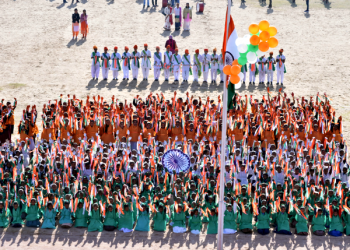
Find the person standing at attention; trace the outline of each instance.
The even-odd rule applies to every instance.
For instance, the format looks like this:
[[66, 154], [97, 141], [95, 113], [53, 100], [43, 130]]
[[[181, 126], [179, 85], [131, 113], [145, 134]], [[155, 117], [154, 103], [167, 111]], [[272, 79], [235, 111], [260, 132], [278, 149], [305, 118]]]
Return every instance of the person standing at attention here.
[[82, 13], [80, 18], [81, 24], [81, 33], [83, 36], [83, 38], [86, 38], [87, 37], [88, 29], [88, 25], [87, 21], [88, 15], [86, 14], [86, 10], [83, 10], [83, 15]]
[[173, 55], [175, 52], [176, 47], [177, 49], [176, 41], [171, 37], [173, 36], [169, 36], [169, 38], [166, 42], [165, 47], [166, 49], [168, 45], [170, 46], [170, 50], [172, 53]]
[[175, 30], [180, 30], [181, 25], [182, 27], [181, 11], [181, 7], [179, 7], [179, 3], [177, 3], [175, 9], [174, 7], [175, 21]]
[[182, 58], [182, 64], [183, 62], [182, 71], [183, 81], [186, 82], [188, 82], [189, 75], [191, 74], [192, 76], [191, 65], [191, 59], [189, 54], [189, 50], [187, 49], [186, 48], [185, 53]]
[[216, 83], [217, 75], [218, 72], [217, 72], [219, 68], [219, 56], [216, 54], [217, 50], [215, 47], [213, 50], [213, 53], [211, 57], [211, 64], [212, 62], [211, 69], [211, 83]]
[[118, 80], [118, 74], [121, 69], [120, 61], [121, 59], [121, 55], [116, 51], [118, 51], [118, 47], [116, 45], [114, 48], [114, 53], [111, 54], [111, 69], [113, 73], [113, 80]]
[[285, 61], [286, 59], [284, 55], [283, 54], [283, 49], [280, 49], [279, 51], [279, 55], [276, 56], [277, 70], [277, 84], [278, 86], [280, 81], [281, 83], [281, 85], [283, 85], [284, 75], [286, 72], [285, 65]]
[[125, 47], [125, 51], [122, 56], [123, 64], [123, 80], [129, 80], [130, 61], [131, 56], [129, 52], [128, 51], [129, 49], [126, 45]]
[[72, 15], [72, 24], [73, 38], [73, 40], [75, 36], [76, 38], [76, 40], [79, 33], [79, 25], [80, 17], [77, 9], [74, 9], [74, 13]]
[[151, 53], [148, 49], [148, 45], [146, 44], [144, 44], [144, 50], [141, 52], [141, 56], [142, 60], [141, 65], [143, 76], [143, 80], [148, 80], [149, 73], [151, 69], [151, 62], [150, 57], [151, 59]]
[[107, 81], [109, 70], [110, 64], [109, 62], [110, 58], [110, 54], [108, 52], [108, 48], [106, 47], [104, 47], [104, 54], [103, 52], [101, 57], [102, 63], [102, 74], [105, 81]]
[[272, 86], [273, 82], [273, 74], [275, 70], [275, 66], [273, 65], [276, 63], [274, 58], [273, 57], [273, 52], [270, 52], [269, 54], [270, 56], [266, 59], [267, 65], [267, 85], [271, 84]]
[[170, 45], [166, 45], [166, 52], [164, 54], [164, 73], [165, 81], [169, 81], [170, 73], [172, 70], [172, 57], [173, 53], [171, 51], [171, 47]]
[[171, 27], [171, 26], [173, 23], [172, 17], [173, 11], [172, 6], [171, 8], [170, 3], [168, 3], [168, 6], [164, 9], [165, 21], [164, 29], [168, 31], [170, 31]]
[[132, 60], [131, 59], [132, 63], [132, 70], [133, 80], [137, 80], [140, 66], [139, 60], [140, 58], [140, 54], [137, 50], [138, 46], [136, 45], [134, 45], [134, 51], [133, 51], [131, 56]]
[[172, 58], [172, 62], [174, 74], [174, 78], [175, 78], [174, 82], [179, 82], [179, 75], [181, 67], [181, 63], [182, 63], [181, 57], [178, 53], [178, 49], [175, 49], [175, 53]]
[[96, 50], [98, 50], [97, 46], [93, 46], [93, 50], [94, 50], [91, 55], [92, 62], [91, 69], [91, 73], [93, 80], [98, 80], [100, 69], [100, 53]]
[[190, 29], [190, 25], [192, 18], [192, 8], [189, 7], [189, 3], [186, 3], [186, 6], [183, 11], [184, 26], [184, 30], [189, 31]]
[[159, 81], [160, 74], [161, 70], [163, 67], [162, 57], [162, 53], [160, 52], [160, 48], [158, 45], [156, 48], [156, 52], [154, 54], [154, 75], [155, 81]]

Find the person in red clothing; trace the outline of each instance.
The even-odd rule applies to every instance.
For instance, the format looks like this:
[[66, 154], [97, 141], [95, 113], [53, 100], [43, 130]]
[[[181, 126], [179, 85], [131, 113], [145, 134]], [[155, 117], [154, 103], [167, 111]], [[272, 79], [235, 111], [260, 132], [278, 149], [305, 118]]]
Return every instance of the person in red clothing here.
[[173, 55], [175, 52], [175, 50], [177, 47], [176, 41], [174, 40], [172, 36], [169, 36], [169, 38], [166, 42], [165, 47], [166, 49], [168, 45], [170, 46], [170, 50], [172, 53]]

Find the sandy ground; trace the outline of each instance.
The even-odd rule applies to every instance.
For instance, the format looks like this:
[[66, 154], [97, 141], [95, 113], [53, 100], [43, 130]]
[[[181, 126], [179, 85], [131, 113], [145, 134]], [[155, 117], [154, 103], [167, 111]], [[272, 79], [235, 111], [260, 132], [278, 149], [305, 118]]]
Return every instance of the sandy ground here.
[[[25, 106], [35, 104], [40, 107], [49, 100], [57, 99], [60, 94], [75, 94], [80, 98], [98, 94], [108, 98], [115, 94], [119, 99], [131, 100], [137, 94], [144, 96], [150, 92], [163, 92], [167, 98], [172, 96], [175, 89], [183, 97], [187, 91], [194, 95], [203, 97], [210, 96], [215, 98], [222, 93], [222, 85], [197, 83], [175, 84], [164, 83], [162, 77], [160, 83], [154, 82], [152, 70], [149, 83], [141, 83], [141, 73], [138, 82], [111, 81], [111, 74], [108, 82], [100, 81], [91, 81], [90, 71], [92, 46], [97, 45], [101, 50], [105, 45], [109, 48], [148, 44], [151, 51], [157, 46], [163, 47], [168, 36], [172, 34], [177, 42], [182, 55], [187, 48], [193, 53], [195, 49], [216, 48], [221, 50], [226, 6], [225, 0], [208, 0], [203, 14], [194, 13], [190, 32], [163, 32], [163, 18], [161, 7], [142, 9], [142, 0], [81, 0], [81, 4], [62, 4], [61, 0], [36, 1], [32, 0], [0, 1], [1, 45], [2, 55], [0, 77], [0, 97], [10, 101], [14, 96], [19, 100], [18, 108], [15, 114], [17, 122]], [[256, 0], [248, 0], [245, 6], [239, 6], [239, 1], [235, 0], [231, 11], [240, 38], [248, 33], [249, 24], [265, 19], [278, 28], [277, 37], [281, 43], [274, 51], [276, 56], [277, 49], [283, 48], [287, 59], [284, 91], [288, 93], [294, 92], [296, 97], [327, 93], [336, 109], [338, 115], [345, 117], [344, 130], [345, 138], [350, 138], [349, 82], [350, 78], [348, 51], [350, 36], [348, 31], [350, 4], [348, 0], [331, 0], [330, 5], [324, 5], [321, 0], [310, 0], [310, 15], [304, 15], [305, 1], [297, 0], [295, 5], [289, 0], [273, 0], [274, 7], [270, 10]], [[1, 232], [1, 249], [28, 248], [44, 249], [48, 246], [58, 250], [68, 247], [86, 248], [103, 247], [144, 249], [145, 248], [184, 249], [192, 248], [201, 249], [215, 249], [215, 236], [174, 235], [170, 233], [138, 233], [128, 234], [103, 232], [99, 234], [75, 230], [66, 231], [59, 229], [53, 233], [43, 230], [36, 231], [26, 228], [19, 232], [11, 228]], [[234, 236], [225, 236], [225, 248], [230, 249], [265, 249], [270, 248], [287, 249], [345, 249], [350, 247], [350, 237], [334, 238], [269, 236], [264, 238], [258, 235], [248, 236], [239, 234]], [[80, 13], [86, 8], [89, 17], [90, 33], [87, 40], [71, 40], [71, 15], [76, 7]], [[266, 94], [266, 88], [246, 85], [239, 90], [240, 94], [259, 96]], [[191, 6], [195, 6], [195, 1], [189, 0]], [[279, 91], [275, 85], [272, 91]], [[181, 0], [182, 7], [186, 1]]]

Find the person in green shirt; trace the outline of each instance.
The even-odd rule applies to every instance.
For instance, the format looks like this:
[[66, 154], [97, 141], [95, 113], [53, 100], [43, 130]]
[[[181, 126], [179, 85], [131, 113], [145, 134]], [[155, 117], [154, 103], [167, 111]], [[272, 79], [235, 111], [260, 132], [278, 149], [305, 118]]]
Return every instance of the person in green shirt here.
[[289, 223], [288, 213], [286, 213], [286, 207], [283, 203], [280, 207], [281, 207], [281, 211], [277, 213], [276, 220], [277, 227], [276, 228], [275, 233], [280, 234], [291, 235]]
[[26, 219], [26, 226], [29, 227], [39, 227], [40, 225], [40, 220], [42, 216], [42, 212], [40, 208], [39, 209], [38, 204], [35, 198], [32, 198], [30, 204], [30, 205], [27, 210]]
[[60, 224], [62, 228], [68, 228], [72, 227], [73, 223], [72, 218], [73, 214], [70, 207], [69, 206], [70, 204], [68, 200], [65, 200], [64, 202], [64, 206], [62, 210], [61, 209], [59, 224]]
[[[296, 233], [299, 235], [308, 235], [308, 217], [306, 213], [305, 215], [305, 208], [306, 207], [302, 206], [300, 208], [300, 213], [297, 213], [295, 217], [296, 222]], [[303, 215], [304, 213], [304, 217]]]
[[53, 209], [53, 204], [50, 202], [48, 202], [47, 207], [44, 212], [44, 216], [43, 223], [41, 227], [41, 228], [46, 229], [56, 229], [56, 223], [55, 219], [56, 215], [57, 212]]
[[125, 232], [123, 233], [128, 233], [133, 231], [134, 223], [134, 213], [130, 208], [128, 203], [125, 203], [124, 206], [122, 205], [124, 207], [119, 216], [120, 216], [119, 221], [119, 230]]
[[329, 221], [330, 225], [328, 234], [335, 237], [341, 237], [344, 230], [341, 217], [340, 215], [339, 208], [335, 206], [331, 207], [333, 208], [331, 212], [330, 210], [331, 216], [329, 216]]
[[243, 205], [241, 210], [240, 211], [240, 220], [239, 218], [240, 229], [243, 233], [247, 234], [251, 234], [253, 229], [252, 221], [253, 219], [252, 209], [251, 205], [246, 204], [244, 205]]
[[200, 215], [198, 209], [194, 209], [190, 214], [191, 214], [188, 225], [192, 234], [199, 235], [201, 231], [202, 227], [202, 220]]
[[158, 231], [162, 232], [166, 231], [166, 225], [169, 219], [169, 217], [164, 208], [164, 206], [161, 202], [158, 207], [158, 210], [154, 211], [153, 213], [154, 217], [153, 215], [154, 226], [153, 229], [154, 231]]
[[141, 203], [141, 211], [138, 207], [137, 209], [138, 213], [137, 219], [137, 223], [135, 229], [135, 231], [150, 231], [150, 216], [149, 209], [146, 203]]
[[233, 210], [233, 208], [232, 204], [228, 203], [226, 207], [226, 209], [224, 213], [224, 227], [223, 234], [235, 234], [237, 231], [237, 225], [236, 223], [238, 219], [239, 214], [236, 208], [236, 211]]
[[266, 206], [262, 206], [261, 209], [261, 211], [257, 217], [258, 220], [256, 224], [257, 229], [258, 233], [262, 235], [266, 235], [269, 234], [269, 230], [270, 214], [265, 210], [267, 210]]
[[218, 214], [216, 208], [212, 208], [208, 213], [209, 221], [207, 229], [207, 234], [217, 234], [218, 230]]
[[324, 216], [322, 209], [318, 208], [316, 208], [317, 211], [315, 216], [313, 216], [312, 223], [312, 230], [314, 235], [320, 236], [324, 236], [325, 234], [326, 225], [327, 219], [325, 214]]
[[172, 212], [172, 219], [171, 217], [172, 222], [169, 224], [173, 226], [173, 232], [176, 233], [183, 233], [187, 231], [186, 226], [186, 216], [184, 210], [183, 212], [182, 204], [177, 204], [177, 210], [175, 205], [175, 211]]
[[[342, 216], [343, 219], [345, 223], [345, 234], [348, 236], [350, 236], [350, 211], [348, 209], [344, 209]], [[350, 200], [346, 202], [349, 203], [345, 205], [348, 207], [349, 207], [350, 204]]]
[[11, 213], [9, 209], [10, 208], [5, 207], [3, 202], [1, 200], [0, 203], [0, 228], [4, 228], [8, 227], [9, 223], [9, 217], [11, 217]]
[[107, 208], [106, 214], [104, 219], [103, 226], [104, 230], [109, 231], [113, 231], [117, 228], [119, 216], [117, 214], [112, 204], [109, 204]]
[[19, 203], [16, 201], [14, 201], [13, 204], [12, 214], [12, 218], [11, 223], [12, 227], [17, 228], [22, 227], [23, 223], [24, 224], [23, 220], [21, 216], [22, 213], [20, 207], [19, 208]]
[[83, 201], [79, 201], [78, 206], [74, 214], [75, 222], [75, 227], [78, 228], [87, 228], [88, 226], [88, 212], [84, 206], [84, 205]]
[[88, 232], [99, 231], [97, 232], [102, 232], [103, 230], [102, 218], [98, 203], [94, 203], [93, 206], [92, 211], [91, 209], [91, 214], [89, 215], [89, 219]]

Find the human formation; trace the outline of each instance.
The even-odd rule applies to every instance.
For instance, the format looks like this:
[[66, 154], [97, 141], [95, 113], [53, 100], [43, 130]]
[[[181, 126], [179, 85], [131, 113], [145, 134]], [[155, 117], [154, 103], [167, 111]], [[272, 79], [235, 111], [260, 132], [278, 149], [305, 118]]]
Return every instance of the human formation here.
[[[174, 22], [175, 26], [175, 31], [179, 31], [183, 24], [183, 29], [184, 31], [188, 31], [190, 30], [190, 26], [192, 19], [192, 7], [189, 6], [189, 2], [188, 4], [187, 2], [185, 8], [182, 9], [179, 4], [180, 3], [176, 3], [176, 7], [171, 7], [171, 3], [168, 3], [167, 7], [165, 7], [162, 13], [163, 13], [165, 17], [165, 21], [164, 28], [166, 31], [170, 31], [173, 24]], [[173, 17], [174, 15], [174, 19], [173, 21]]]
[[[112, 71], [113, 80], [118, 80], [119, 72], [122, 71], [123, 76], [122, 80], [137, 80], [141, 69], [144, 82], [149, 79], [149, 74], [153, 67], [155, 81], [159, 81], [162, 70], [166, 82], [169, 81], [170, 75], [174, 75], [174, 81], [179, 82], [181, 72], [183, 82], [188, 82], [190, 76], [193, 76], [193, 81], [197, 83], [203, 74], [203, 83], [208, 83], [210, 74], [211, 83], [216, 83], [218, 76], [220, 77], [220, 83], [224, 82], [226, 77], [223, 71], [224, 65], [222, 51], [219, 55], [215, 47], [210, 55], [208, 49], [204, 49], [204, 53], [200, 55], [200, 50], [196, 49], [194, 54], [190, 55], [190, 51], [186, 49], [182, 55], [180, 54], [175, 41], [170, 37], [166, 44], [166, 51], [162, 54], [158, 45], [154, 54], [149, 49], [145, 43], [141, 51], [138, 46], [134, 44], [133, 51], [129, 52], [129, 47], [125, 46], [124, 51], [120, 53], [117, 46], [114, 47], [113, 52], [109, 53], [108, 47], [104, 47], [102, 54], [95, 45], [91, 54], [92, 63], [91, 64], [91, 75], [93, 80], [98, 80], [100, 71], [102, 71], [103, 80], [108, 80], [109, 71]], [[280, 49], [277, 56], [273, 58], [273, 52], [269, 52], [269, 56], [265, 59], [265, 55], [261, 56], [255, 63], [250, 63], [243, 65], [241, 69], [242, 77], [242, 83], [245, 84], [247, 79], [247, 72], [249, 75], [249, 84], [255, 84], [257, 74], [259, 83], [263, 85], [267, 79], [267, 85], [272, 85], [275, 71], [277, 72], [277, 85], [283, 85], [284, 77], [286, 70], [285, 64], [286, 58], [283, 54], [283, 49]]]
[[[124, 232], [139, 231], [165, 231], [168, 226], [176, 233], [190, 232], [197, 235], [201, 232], [203, 223], [208, 223], [207, 234], [216, 234], [218, 229], [218, 199], [220, 178], [224, 178], [224, 233], [231, 234], [238, 232], [251, 233], [255, 227], [260, 235], [269, 234], [272, 227], [275, 233], [306, 235], [311, 231], [314, 235], [350, 235], [349, 167], [347, 163], [347, 146], [342, 134], [342, 117], [337, 117], [328, 96], [317, 95], [315, 99], [297, 98], [279, 92], [276, 96], [269, 95], [259, 100], [252, 97], [235, 95], [227, 120], [227, 146], [225, 150], [225, 167], [221, 170], [222, 108], [223, 104], [219, 96], [217, 100], [196, 98], [192, 96], [178, 97], [175, 91], [173, 98], [166, 99], [162, 94], [150, 94], [144, 98], [136, 95], [131, 104], [113, 96], [109, 101], [97, 95], [83, 100], [69, 95], [43, 105], [41, 113], [34, 105], [25, 109], [17, 127], [20, 139], [15, 141], [12, 137], [14, 129], [14, 111], [18, 103], [1, 102], [0, 150], [0, 226], [55, 228], [59, 225], [66, 228], [72, 227], [85, 228], [89, 231], [120, 230]], [[174, 149], [180, 150], [190, 158], [189, 170], [184, 171], [170, 171], [162, 162], [163, 154]], [[42, 118], [42, 125], [35, 122], [40, 114]], [[38, 126], [42, 126], [42, 131], [39, 135]]]

